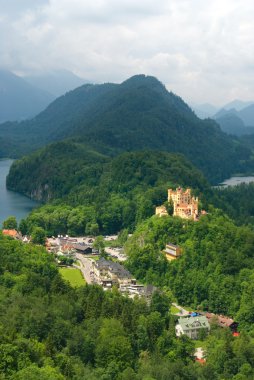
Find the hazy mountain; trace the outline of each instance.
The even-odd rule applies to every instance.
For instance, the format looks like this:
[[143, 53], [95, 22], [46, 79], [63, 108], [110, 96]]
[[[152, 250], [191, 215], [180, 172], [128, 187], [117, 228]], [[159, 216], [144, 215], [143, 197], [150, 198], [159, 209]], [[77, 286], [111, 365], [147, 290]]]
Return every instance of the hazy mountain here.
[[25, 76], [24, 79], [33, 85], [38, 87], [52, 94], [56, 97], [59, 97], [67, 92], [87, 83], [90, 81], [84, 79], [77, 76], [73, 73], [69, 71], [65, 70], [56, 70], [54, 71], [27, 76]]
[[236, 109], [234, 110], [239, 111], [245, 108], [254, 103], [253, 101], [242, 101], [237, 99], [230, 102], [223, 106], [223, 107], [225, 110]]
[[214, 114], [213, 118], [216, 120], [222, 117], [232, 115], [236, 115], [237, 117], [238, 113], [236, 110], [237, 109], [232, 108], [227, 110], [228, 109], [223, 108], [221, 109], [215, 114]]
[[40, 112], [44, 109], [50, 104], [55, 97], [43, 90], [39, 89], [27, 82], [22, 78], [8, 71], [4, 70], [0, 70], [0, 123], [8, 120], [12, 121], [17, 120], [26, 119], [34, 116]]
[[254, 126], [254, 104], [252, 104], [238, 112], [239, 117], [242, 119], [246, 126]]
[[254, 133], [254, 104], [252, 104], [238, 111], [234, 108], [228, 109], [228, 110], [224, 108], [222, 109], [214, 115], [215, 120], [219, 123], [223, 131], [230, 134], [241, 135], [246, 134], [250, 134]]
[[220, 108], [208, 103], [202, 104], [191, 104], [192, 108], [196, 114], [196, 115], [202, 119], [209, 117], [216, 118], [223, 116], [228, 112], [226, 111], [230, 111], [231, 114], [235, 113], [235, 115], [237, 111], [240, 111], [254, 103], [253, 101], [249, 101], [233, 100], [222, 107]]
[[208, 103], [204, 103], [206, 104], [192, 104], [191, 106], [194, 111], [199, 118], [204, 119], [210, 117], [211, 117], [218, 111], [218, 107], [215, 106]]
[[236, 114], [232, 113], [226, 113], [215, 119], [220, 126], [222, 130], [223, 131], [229, 134], [231, 134], [239, 136], [244, 134], [247, 133], [245, 125], [243, 121]]
[[31, 121], [5, 126], [0, 126], [0, 137], [7, 134], [10, 139], [18, 140], [27, 145], [37, 147], [49, 142], [71, 138], [88, 145], [94, 149], [108, 155], [116, 155], [120, 152], [150, 149], [182, 153], [194, 163], [212, 181], [216, 181], [226, 177], [239, 168], [239, 163], [244, 161], [250, 157], [250, 152], [221, 131], [218, 125], [212, 120], [200, 120], [181, 98], [167, 91], [165, 87], [155, 78], [142, 75], [137, 75], [120, 84], [85, 85], [76, 89], [57, 99], [43, 112]]

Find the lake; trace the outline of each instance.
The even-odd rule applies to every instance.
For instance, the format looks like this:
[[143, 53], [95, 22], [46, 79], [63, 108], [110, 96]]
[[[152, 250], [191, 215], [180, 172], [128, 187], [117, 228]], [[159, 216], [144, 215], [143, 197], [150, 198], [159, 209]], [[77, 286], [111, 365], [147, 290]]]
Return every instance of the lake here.
[[6, 188], [6, 177], [8, 173], [13, 160], [7, 159], [3, 159], [5, 160], [0, 160], [0, 226], [5, 219], [9, 216], [15, 216], [18, 221], [27, 216], [27, 215], [33, 208], [39, 204], [39, 203], [28, 198], [15, 192], [9, 191]]
[[250, 184], [248, 183], [254, 182], [254, 177], [252, 176], [248, 176], [244, 177], [232, 177], [226, 180], [219, 185], [219, 187], [223, 187], [234, 186], [241, 184], [242, 183]]

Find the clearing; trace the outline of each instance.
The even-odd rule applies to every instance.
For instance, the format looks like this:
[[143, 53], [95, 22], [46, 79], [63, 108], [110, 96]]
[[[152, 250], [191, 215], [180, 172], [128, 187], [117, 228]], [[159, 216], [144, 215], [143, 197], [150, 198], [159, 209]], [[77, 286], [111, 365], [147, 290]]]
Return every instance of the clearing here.
[[77, 287], [85, 285], [86, 282], [85, 281], [79, 269], [71, 268], [60, 268], [59, 271], [62, 276], [65, 280], [69, 282], [72, 287]]

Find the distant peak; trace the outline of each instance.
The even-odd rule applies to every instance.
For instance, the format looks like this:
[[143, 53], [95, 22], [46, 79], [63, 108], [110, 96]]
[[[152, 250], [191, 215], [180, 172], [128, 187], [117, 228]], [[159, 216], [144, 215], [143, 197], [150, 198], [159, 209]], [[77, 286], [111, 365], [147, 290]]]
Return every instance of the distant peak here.
[[153, 76], [149, 76], [144, 74], [139, 74], [131, 77], [120, 84], [125, 86], [128, 85], [138, 85], [142, 84], [155, 86], [159, 86], [164, 87], [164, 86], [157, 78]]

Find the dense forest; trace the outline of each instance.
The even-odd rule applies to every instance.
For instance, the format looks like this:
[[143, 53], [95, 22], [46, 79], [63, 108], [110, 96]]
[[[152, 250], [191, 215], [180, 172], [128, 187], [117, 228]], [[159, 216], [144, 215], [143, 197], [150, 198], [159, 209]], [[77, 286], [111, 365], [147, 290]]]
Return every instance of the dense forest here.
[[[198, 222], [188, 221], [174, 217], [152, 217], [139, 226], [130, 240], [126, 243], [126, 251], [129, 257], [128, 266], [132, 273], [140, 280], [163, 287], [170, 288], [180, 304], [189, 305], [195, 309], [206, 310], [233, 316], [240, 324], [240, 328], [252, 330], [254, 320], [253, 303], [251, 294], [254, 283], [254, 234], [253, 229], [245, 226], [238, 227], [219, 210], [212, 209], [207, 216], [202, 216]], [[182, 255], [179, 259], [169, 263], [161, 252], [165, 247], [168, 241], [179, 245], [182, 250]]]
[[254, 225], [254, 183], [243, 183], [236, 186], [231, 186], [223, 188], [214, 188], [209, 191], [206, 195], [206, 204], [211, 203], [216, 207], [221, 209], [231, 218], [239, 225]]
[[[110, 160], [82, 150], [75, 144], [67, 144], [65, 150], [60, 149], [58, 153], [58, 160], [52, 162], [51, 166], [47, 166], [48, 150], [44, 150], [40, 153], [35, 154], [34, 164], [40, 168], [41, 176], [36, 176], [36, 170], [32, 168], [26, 158], [12, 166], [7, 182], [10, 188], [15, 189], [17, 184], [20, 189], [29, 189], [27, 195], [40, 197], [45, 201], [53, 199], [53, 202], [36, 209], [28, 216], [26, 223], [21, 224], [27, 228], [23, 232], [31, 232], [35, 225], [44, 228], [48, 235], [54, 235], [66, 233], [73, 235], [104, 233], [115, 233], [127, 227], [131, 232], [139, 222], [154, 214], [155, 207], [165, 202], [167, 198], [167, 188], [181, 185], [190, 186], [198, 193], [208, 188], [208, 184], [202, 174], [181, 155], [153, 151], [135, 152], [125, 153]], [[31, 171], [35, 173], [31, 183], [26, 174]], [[62, 149], [62, 144], [57, 143], [54, 147], [54, 158], [59, 145]], [[37, 194], [32, 193], [36, 187]], [[17, 173], [22, 173], [21, 179]], [[66, 163], [65, 156], [69, 157]]]
[[[233, 173], [246, 171], [247, 164], [252, 170], [254, 166], [250, 149], [236, 137], [226, 135], [215, 122], [209, 119], [201, 121], [182, 99], [170, 92], [155, 78], [142, 75], [137, 75], [120, 84], [86, 85], [80, 87], [55, 100], [46, 110], [31, 120], [19, 123], [7, 123], [0, 126], [0, 137], [19, 147], [18, 152], [22, 153], [31, 151], [55, 141], [64, 141], [62, 148], [64, 150], [66, 146], [65, 138], [71, 139], [75, 142], [107, 156], [114, 156], [126, 151], [135, 151], [147, 149], [183, 153], [213, 184], [229, 176]], [[31, 167], [35, 167], [35, 156], [33, 155], [29, 158]], [[48, 146], [49, 155], [53, 154], [53, 148]], [[57, 152], [53, 158], [57, 160]], [[40, 172], [35, 171], [40, 177]], [[51, 162], [47, 161], [49, 167]], [[4, 154], [0, 152], [0, 157]], [[31, 171], [31, 176], [35, 175]]]
[[[156, 292], [153, 297], [150, 306], [140, 299], [131, 300], [123, 296], [116, 290], [105, 292], [98, 286], [85, 286], [78, 288], [71, 288], [60, 276], [52, 257], [41, 248], [31, 245], [23, 245], [0, 235], [0, 282], [1, 292], [0, 315], [0, 378], [15, 380], [73, 380], [137, 380], [152, 379], [161, 380], [168, 379], [209, 380], [224, 379], [245, 380], [253, 378], [254, 350], [253, 338], [245, 333], [235, 340], [229, 332], [214, 327], [207, 341], [207, 364], [203, 366], [193, 361], [194, 345], [186, 336], [176, 340], [174, 333], [174, 319], [169, 312], [170, 297], [166, 293]], [[245, 297], [249, 295], [246, 288]]]

